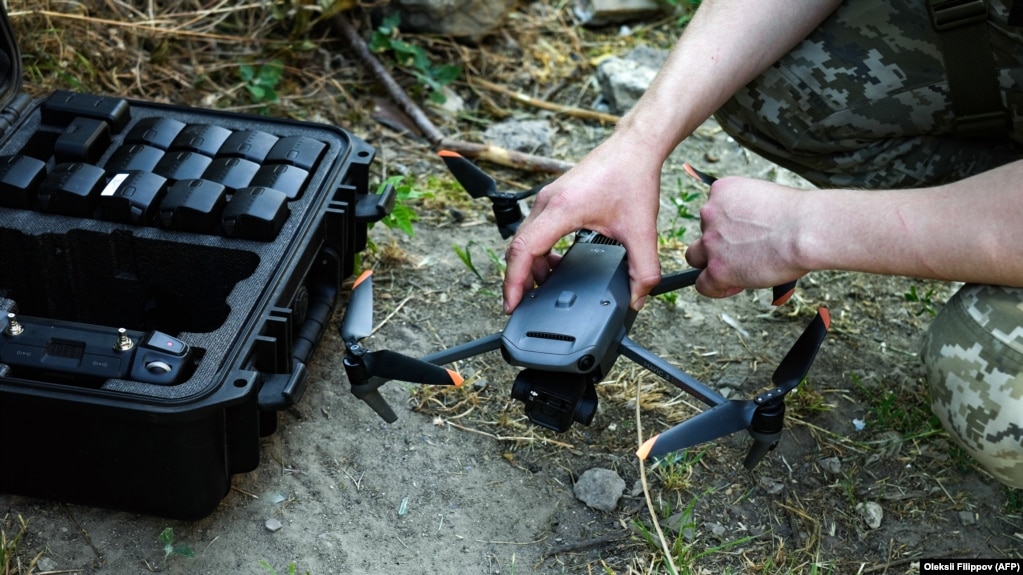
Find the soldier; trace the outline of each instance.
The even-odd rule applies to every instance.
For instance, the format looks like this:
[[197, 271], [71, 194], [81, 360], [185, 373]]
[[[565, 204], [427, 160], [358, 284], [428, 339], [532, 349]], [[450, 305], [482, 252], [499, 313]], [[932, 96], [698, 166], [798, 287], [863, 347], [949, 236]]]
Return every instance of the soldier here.
[[703, 236], [688, 246], [688, 263], [704, 269], [695, 286], [704, 296], [726, 297], [747, 289], [781, 285], [814, 270], [846, 270], [965, 282], [930, 327], [922, 352], [935, 412], [949, 433], [991, 474], [1010, 487], [1023, 486], [1023, 196], [1017, 188], [1023, 180], [1023, 121], [1015, 115], [1023, 89], [1023, 30], [1009, 0], [968, 1], [922, 0], [704, 0], [651, 86], [610, 137], [539, 194], [532, 211], [509, 246], [504, 290], [506, 312], [516, 307], [524, 289], [543, 281], [556, 260], [549, 250], [559, 238], [581, 227], [618, 239], [628, 248], [633, 306], [638, 309], [659, 278], [655, 226], [662, 164], [675, 147], [713, 113], [730, 136], [759, 154], [802, 175], [820, 189], [800, 190], [750, 178], [723, 177], [713, 185], [700, 217]]

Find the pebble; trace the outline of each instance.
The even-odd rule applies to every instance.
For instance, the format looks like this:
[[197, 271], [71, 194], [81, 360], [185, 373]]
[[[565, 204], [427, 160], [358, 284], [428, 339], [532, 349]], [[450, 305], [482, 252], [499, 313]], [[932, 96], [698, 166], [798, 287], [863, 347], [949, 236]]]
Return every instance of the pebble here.
[[283, 525], [279, 520], [275, 518], [265, 520], [265, 528], [272, 533], [274, 533], [282, 529]]
[[883, 508], [878, 503], [869, 501], [857, 504], [856, 509], [869, 527], [872, 529], [876, 529], [880, 527], [883, 517]]
[[586, 471], [579, 477], [573, 489], [575, 497], [591, 508], [609, 512], [614, 510], [626, 486], [625, 481], [613, 470], [602, 468], [593, 468]]

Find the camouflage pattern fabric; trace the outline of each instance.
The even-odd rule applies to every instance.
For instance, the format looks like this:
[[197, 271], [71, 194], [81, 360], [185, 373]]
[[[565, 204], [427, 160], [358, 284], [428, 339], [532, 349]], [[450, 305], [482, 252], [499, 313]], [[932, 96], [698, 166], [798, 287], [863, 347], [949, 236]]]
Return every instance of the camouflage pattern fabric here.
[[1001, 482], [1016, 488], [1023, 488], [1023, 322], [1023, 289], [968, 284], [953, 296], [931, 326], [925, 339], [922, 354], [930, 388], [932, 410], [952, 436], [976, 461]]
[[1013, 137], [992, 139], [950, 137], [953, 117], [937, 34], [931, 26], [926, 0], [861, 0], [844, 2], [817, 30], [724, 105], [715, 116], [726, 132], [758, 154], [796, 172], [817, 186], [873, 188], [886, 187], [914, 187], [953, 181], [1023, 157], [1023, 28], [1006, 25], [1010, 0], [989, 0], [989, 31], [1005, 102], [1013, 117]]
[[[759, 78], [749, 84], [715, 114], [725, 131], [751, 150], [798, 173], [819, 187], [910, 188], [953, 181], [1023, 158], [1023, 28], [1006, 25], [1010, 0], [989, 0], [989, 30], [1004, 101], [1012, 117], [1012, 134], [998, 139], [957, 138], [951, 135], [953, 117], [937, 35], [930, 23], [926, 0], [845, 1], [826, 22]], [[927, 333], [922, 353], [932, 398], [931, 407], [951, 436], [1000, 482], [1023, 489], [1023, 289], [967, 285], [948, 302]]]

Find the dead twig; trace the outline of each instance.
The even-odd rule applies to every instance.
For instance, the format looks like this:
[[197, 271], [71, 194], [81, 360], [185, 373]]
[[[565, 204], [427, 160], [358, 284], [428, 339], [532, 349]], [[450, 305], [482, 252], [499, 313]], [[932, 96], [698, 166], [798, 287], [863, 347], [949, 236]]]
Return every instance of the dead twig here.
[[376, 77], [390, 97], [422, 133], [424, 138], [436, 149], [447, 149], [474, 159], [481, 159], [500, 165], [523, 170], [543, 173], [560, 174], [572, 167], [571, 163], [519, 152], [495, 146], [461, 141], [447, 138], [433, 123], [418, 105], [413, 102], [385, 67], [370, 51], [365, 42], [345, 16], [339, 13], [332, 18], [333, 26], [343, 37], [367, 69]]
[[615, 124], [620, 120], [620, 116], [583, 108], [562, 105], [532, 97], [480, 78], [475, 78], [469, 81], [471, 86], [479, 86], [485, 89], [507, 95], [515, 100], [528, 105], [581, 119], [594, 120], [611, 124]]

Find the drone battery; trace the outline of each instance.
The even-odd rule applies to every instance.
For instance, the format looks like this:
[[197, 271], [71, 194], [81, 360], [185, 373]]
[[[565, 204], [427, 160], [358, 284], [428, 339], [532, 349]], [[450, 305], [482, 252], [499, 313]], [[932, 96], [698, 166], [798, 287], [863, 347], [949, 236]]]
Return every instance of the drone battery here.
[[159, 215], [160, 221], [164, 229], [205, 234], [215, 234], [220, 226], [221, 213], [227, 201], [226, 188], [221, 184], [204, 179], [181, 180], [171, 185], [160, 205]]
[[93, 215], [97, 194], [103, 184], [105, 176], [104, 170], [94, 165], [77, 162], [58, 164], [48, 175], [41, 184], [38, 193], [38, 199], [43, 211], [87, 218]]
[[200, 178], [212, 162], [212, 158], [208, 156], [194, 152], [186, 151], [172, 151], [163, 156], [152, 171], [172, 181]]
[[80, 117], [73, 119], [55, 141], [54, 148], [54, 157], [56, 162], [74, 162], [95, 163], [104, 151], [108, 148], [110, 140], [109, 126], [106, 121], [84, 117]]
[[269, 152], [266, 159], [266, 163], [280, 163], [293, 165], [306, 170], [311, 170], [317, 163], [324, 149], [323, 143], [304, 136], [285, 137], [278, 141]]
[[278, 136], [259, 130], [247, 130], [233, 132], [223, 144], [218, 152], [219, 157], [236, 157], [258, 163], [263, 162], [272, 148], [279, 140]]
[[82, 117], [105, 121], [113, 132], [120, 132], [130, 120], [130, 109], [127, 101], [122, 98], [118, 98], [77, 93], [65, 90], [57, 90], [41, 104], [41, 121], [45, 124], [60, 126], [67, 126], [76, 119]]
[[170, 146], [170, 151], [191, 151], [211, 157], [215, 156], [220, 148], [231, 135], [230, 131], [221, 126], [205, 124], [189, 124], [181, 130]]
[[259, 240], [270, 240], [278, 233], [288, 215], [287, 196], [282, 192], [271, 188], [261, 187], [248, 187], [239, 190], [232, 196], [223, 213], [222, 224], [227, 236], [232, 237]]
[[111, 173], [119, 173], [131, 171], [152, 171], [164, 156], [164, 151], [158, 148], [142, 144], [130, 144], [119, 147], [105, 164], [106, 169]]
[[0, 206], [28, 209], [35, 204], [38, 187], [46, 177], [46, 166], [44, 162], [35, 158], [19, 154], [0, 157]]
[[167, 186], [167, 179], [157, 174], [149, 172], [128, 172], [113, 176], [100, 194], [99, 205], [101, 218], [110, 221], [141, 225], [151, 222], [158, 210]]
[[251, 181], [251, 186], [262, 186], [276, 189], [285, 193], [289, 200], [294, 200], [299, 198], [309, 176], [309, 171], [295, 166], [284, 164], [269, 164], [261, 167], [256, 173]]
[[185, 128], [185, 124], [181, 121], [165, 117], [150, 117], [139, 120], [125, 136], [125, 143], [147, 145], [162, 150], [167, 150], [181, 131]]
[[204, 179], [210, 180], [221, 184], [233, 192], [237, 190], [251, 185], [254, 176], [260, 169], [260, 165], [252, 161], [240, 158], [228, 157], [214, 159], [202, 175]]

